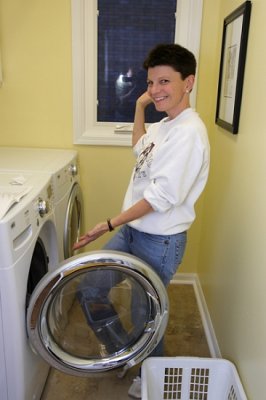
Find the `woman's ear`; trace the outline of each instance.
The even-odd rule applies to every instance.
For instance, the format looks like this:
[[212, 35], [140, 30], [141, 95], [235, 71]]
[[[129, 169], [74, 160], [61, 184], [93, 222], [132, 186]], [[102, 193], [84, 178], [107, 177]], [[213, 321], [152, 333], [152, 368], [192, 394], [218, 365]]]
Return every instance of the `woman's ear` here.
[[186, 79], [186, 93], [190, 93], [192, 91], [195, 80], [195, 76], [193, 75], [189, 75]]

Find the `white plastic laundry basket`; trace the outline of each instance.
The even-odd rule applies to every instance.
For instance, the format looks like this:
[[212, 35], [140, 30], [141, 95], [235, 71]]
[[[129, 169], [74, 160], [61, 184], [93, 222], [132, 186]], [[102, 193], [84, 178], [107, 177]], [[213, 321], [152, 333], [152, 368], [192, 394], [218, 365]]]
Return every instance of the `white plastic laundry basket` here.
[[142, 365], [142, 400], [180, 400], [247, 400], [235, 366], [230, 361], [222, 359], [185, 357], [150, 357], [145, 360]]

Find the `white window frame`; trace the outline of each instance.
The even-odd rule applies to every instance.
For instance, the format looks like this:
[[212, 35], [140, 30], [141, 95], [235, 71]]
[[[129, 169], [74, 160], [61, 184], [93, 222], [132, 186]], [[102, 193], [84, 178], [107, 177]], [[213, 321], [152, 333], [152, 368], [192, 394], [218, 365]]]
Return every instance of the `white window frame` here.
[[[72, 0], [72, 57], [73, 79], [73, 118], [74, 144], [97, 145], [131, 146], [131, 134], [132, 124], [124, 124], [126, 128], [125, 132], [116, 133], [116, 123], [101, 122], [97, 122], [97, 112], [95, 102], [97, 98], [97, 0]], [[177, 0], [176, 25], [175, 42], [180, 44], [192, 51], [199, 62], [199, 55], [203, 0]], [[196, 85], [191, 95], [191, 103], [194, 108], [196, 104]]]

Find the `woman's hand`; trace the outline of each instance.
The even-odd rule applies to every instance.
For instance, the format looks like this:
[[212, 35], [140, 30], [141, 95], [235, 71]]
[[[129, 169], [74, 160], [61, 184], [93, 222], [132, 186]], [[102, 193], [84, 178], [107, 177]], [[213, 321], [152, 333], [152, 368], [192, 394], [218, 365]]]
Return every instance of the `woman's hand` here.
[[100, 223], [99, 223], [92, 229], [84, 235], [79, 238], [79, 241], [74, 244], [73, 249], [74, 250], [80, 249], [98, 238], [104, 234], [109, 231], [108, 225], [107, 222], [102, 222]]
[[148, 93], [147, 91], [145, 92], [138, 98], [136, 103], [141, 106], [145, 109], [151, 102], [152, 104], [152, 99]]

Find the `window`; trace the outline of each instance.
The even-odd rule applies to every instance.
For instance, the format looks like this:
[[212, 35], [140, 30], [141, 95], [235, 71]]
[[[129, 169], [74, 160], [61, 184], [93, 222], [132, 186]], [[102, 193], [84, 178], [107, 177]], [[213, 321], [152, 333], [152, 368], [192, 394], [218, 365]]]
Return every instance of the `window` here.
[[[159, 43], [173, 43], [175, 36], [175, 24], [176, 0], [141, 0], [137, 2], [130, 0], [98, 0], [98, 41], [97, 94], [97, 122], [127, 122], [132, 123], [134, 118], [134, 111], [136, 99], [146, 90], [147, 73], [142, 67], [143, 61], [150, 49]], [[157, 112], [151, 104], [147, 111], [146, 122], [154, 122], [159, 120], [164, 116]]]
[[[73, 58], [73, 105], [74, 127], [74, 144], [131, 145], [131, 132], [134, 113], [135, 99], [146, 89], [146, 73], [142, 68], [142, 63], [149, 49], [158, 43], [167, 42], [177, 42], [192, 50], [197, 59], [199, 50], [202, 4], [202, 0], [148, 0], [136, 2], [132, 0], [72, 0], [72, 36]], [[151, 105], [146, 117], [147, 122], [153, 122], [161, 118]], [[195, 106], [195, 87], [192, 100]]]

